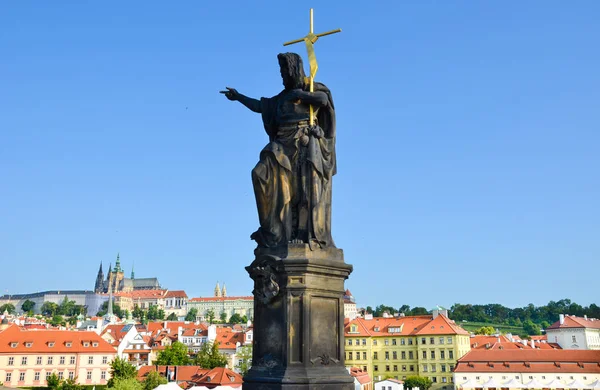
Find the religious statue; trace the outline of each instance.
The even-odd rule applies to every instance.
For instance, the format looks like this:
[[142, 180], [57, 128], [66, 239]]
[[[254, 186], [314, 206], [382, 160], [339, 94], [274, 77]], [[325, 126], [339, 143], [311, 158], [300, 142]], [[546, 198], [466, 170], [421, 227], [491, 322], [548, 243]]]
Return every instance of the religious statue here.
[[252, 171], [252, 179], [259, 216], [260, 228], [250, 236], [261, 247], [276, 247], [296, 243], [307, 243], [312, 249], [330, 247], [335, 247], [331, 233], [331, 212], [332, 178], [336, 171], [335, 141], [336, 137], [335, 111], [331, 93], [325, 85], [306, 78], [301, 57], [294, 53], [282, 53], [278, 57], [284, 88], [278, 95], [270, 98], [252, 99], [232, 88], [222, 91], [229, 100], [238, 101], [251, 110], [262, 115], [263, 124], [270, 141], [260, 153], [260, 160]]

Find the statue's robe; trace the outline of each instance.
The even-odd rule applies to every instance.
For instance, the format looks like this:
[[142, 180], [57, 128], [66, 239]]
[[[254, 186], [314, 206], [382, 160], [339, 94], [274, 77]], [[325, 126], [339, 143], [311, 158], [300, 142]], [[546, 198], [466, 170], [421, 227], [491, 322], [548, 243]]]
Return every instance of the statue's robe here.
[[316, 122], [324, 134], [321, 138], [310, 133], [307, 146], [303, 146], [301, 141], [302, 131], [307, 125], [282, 122], [285, 94], [290, 92], [285, 90], [271, 98], [261, 98], [260, 102], [263, 122], [270, 141], [261, 152], [260, 160], [252, 172], [253, 183], [259, 216], [260, 229], [251, 236], [261, 247], [273, 247], [284, 245], [293, 240], [309, 243], [314, 250], [314, 243], [321, 247], [335, 247], [331, 234], [331, 212], [332, 178], [336, 171], [335, 139], [336, 135], [335, 111], [330, 91], [326, 86], [320, 83], [315, 83], [314, 90], [324, 92], [327, 96], [327, 105], [317, 109]]

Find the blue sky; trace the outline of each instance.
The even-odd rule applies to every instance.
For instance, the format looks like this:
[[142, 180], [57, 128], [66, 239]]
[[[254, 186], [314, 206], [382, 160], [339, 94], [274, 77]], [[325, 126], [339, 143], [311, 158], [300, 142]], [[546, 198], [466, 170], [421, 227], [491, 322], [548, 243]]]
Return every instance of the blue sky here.
[[249, 172], [267, 140], [259, 116], [217, 94], [226, 85], [254, 97], [277, 95], [281, 88], [276, 53], [293, 49], [307, 58], [303, 44], [284, 49], [281, 43], [307, 34], [309, 6], [314, 6], [316, 32], [341, 27], [343, 33], [321, 39], [316, 46], [320, 80], [331, 88], [338, 117], [338, 175], [334, 178], [333, 236], [355, 269], [347, 283], [360, 305], [425, 306], [496, 302], [509, 306], [537, 305], [567, 297], [583, 305], [598, 302], [597, 283], [600, 253], [600, 130], [600, 27], [600, 3], [588, 0], [569, 4], [557, 1], [499, 2], [438, 1], [364, 2], [137, 2], [13, 1], [0, 4], [0, 232], [1, 292], [22, 293], [48, 289], [91, 289], [101, 260], [106, 268], [119, 251], [127, 272], [135, 262], [136, 277], [158, 276], [164, 287], [185, 290], [190, 297], [211, 295], [216, 281], [225, 282], [230, 295], [249, 295], [253, 287], [244, 267], [252, 261], [253, 242], [248, 238], [258, 224]]

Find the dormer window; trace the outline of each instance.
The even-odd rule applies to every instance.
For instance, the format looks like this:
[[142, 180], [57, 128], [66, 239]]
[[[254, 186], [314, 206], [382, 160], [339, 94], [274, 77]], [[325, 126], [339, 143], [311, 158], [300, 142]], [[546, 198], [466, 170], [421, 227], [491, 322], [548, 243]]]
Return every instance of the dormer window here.
[[10, 343], [11, 347], [12, 348], [16, 348], [18, 346], [18, 342], [12, 342]]
[[65, 346], [69, 348], [73, 345], [72, 344], [71, 342], [65, 342]]
[[94, 347], [98, 347], [98, 343], [96, 342], [95, 342], [91, 345]]
[[55, 344], [52, 340], [51, 342], [48, 342], [48, 347], [54, 347], [54, 343]]
[[83, 346], [85, 347], [89, 347], [89, 342], [83, 342]]
[[26, 342], [25, 344], [26, 348], [31, 348], [33, 343], [31, 342]]
[[378, 327], [374, 327], [374, 331], [377, 332], [381, 331], [380, 330], [380, 328]]

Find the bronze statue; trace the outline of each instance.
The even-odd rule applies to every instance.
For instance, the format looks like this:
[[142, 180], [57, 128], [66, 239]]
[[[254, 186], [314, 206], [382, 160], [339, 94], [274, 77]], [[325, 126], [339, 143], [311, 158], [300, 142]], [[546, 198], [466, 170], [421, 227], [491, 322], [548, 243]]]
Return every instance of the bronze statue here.
[[330, 247], [335, 247], [331, 234], [331, 210], [332, 178], [336, 171], [335, 138], [335, 113], [331, 92], [324, 84], [307, 81], [300, 55], [293, 53], [283, 53], [278, 56], [284, 90], [274, 97], [257, 100], [246, 96], [232, 88], [222, 91], [229, 100], [238, 101], [254, 112], [261, 114], [265, 130], [269, 137], [269, 142], [260, 153], [260, 160], [251, 173], [259, 216], [260, 228], [250, 236], [261, 247], [273, 247], [286, 246], [290, 243], [308, 243], [312, 249]]

